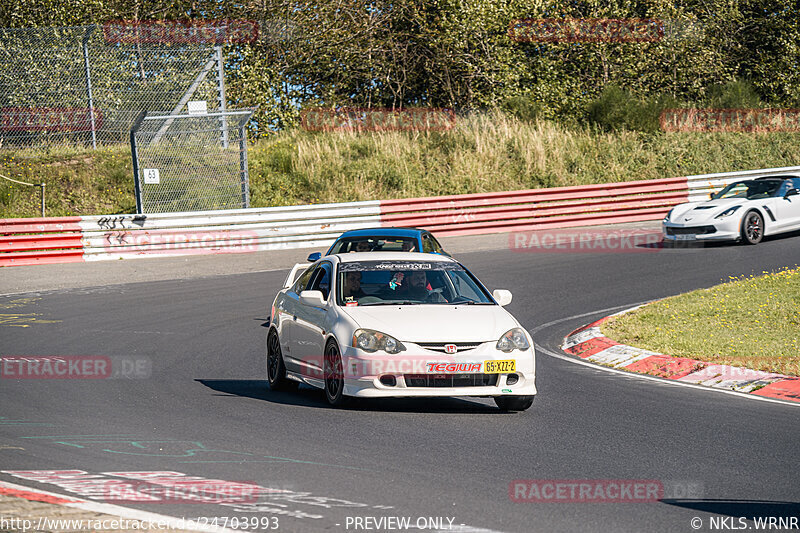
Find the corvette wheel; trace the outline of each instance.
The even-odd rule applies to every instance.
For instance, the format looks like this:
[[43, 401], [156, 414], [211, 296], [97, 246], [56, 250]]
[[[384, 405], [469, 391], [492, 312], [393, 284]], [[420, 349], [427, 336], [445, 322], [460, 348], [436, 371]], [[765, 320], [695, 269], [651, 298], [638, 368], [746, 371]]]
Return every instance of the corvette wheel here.
[[283, 391], [297, 389], [297, 382], [290, 380], [286, 377], [286, 370], [282, 356], [278, 334], [275, 329], [271, 329], [267, 337], [267, 356], [266, 361], [268, 382], [272, 391]]
[[526, 410], [531, 407], [535, 396], [499, 396], [494, 398], [495, 402], [502, 411], [515, 412]]
[[324, 356], [324, 386], [327, 401], [334, 406], [339, 406], [344, 403], [345, 397], [343, 393], [344, 387], [344, 381], [342, 360], [337, 345], [332, 341], [326, 345]]
[[742, 224], [741, 233], [742, 241], [748, 244], [754, 245], [759, 243], [763, 239], [764, 227], [764, 222], [762, 217], [757, 211], [750, 211], [744, 216]]

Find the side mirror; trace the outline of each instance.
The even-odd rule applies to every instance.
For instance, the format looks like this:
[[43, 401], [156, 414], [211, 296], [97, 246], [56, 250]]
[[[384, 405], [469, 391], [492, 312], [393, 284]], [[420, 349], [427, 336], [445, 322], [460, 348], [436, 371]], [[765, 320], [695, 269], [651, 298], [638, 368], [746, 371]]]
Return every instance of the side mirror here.
[[505, 306], [512, 302], [512, 293], [508, 290], [501, 289], [497, 289], [493, 291], [492, 295], [496, 302], [501, 306]]
[[794, 196], [800, 194], [800, 190], [799, 190], [795, 188], [794, 189], [790, 189], [785, 193], [784, 198], [790, 198], [788, 197]]
[[321, 291], [311, 290], [305, 290], [300, 293], [299, 298], [300, 303], [313, 307], [325, 307], [325, 302]]
[[323, 255], [319, 252], [313, 252], [307, 257], [307, 261], [312, 263], [318, 261], [322, 256]]

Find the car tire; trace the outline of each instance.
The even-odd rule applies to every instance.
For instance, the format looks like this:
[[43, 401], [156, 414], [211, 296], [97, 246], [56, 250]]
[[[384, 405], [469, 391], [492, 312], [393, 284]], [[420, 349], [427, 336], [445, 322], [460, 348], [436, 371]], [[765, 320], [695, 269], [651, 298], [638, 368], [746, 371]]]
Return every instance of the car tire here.
[[267, 338], [267, 344], [266, 365], [268, 382], [271, 391], [287, 391], [297, 389], [298, 383], [287, 378], [285, 365], [282, 356], [278, 334], [275, 329], [270, 329]]
[[535, 396], [499, 396], [494, 398], [495, 402], [502, 411], [511, 412], [517, 412], [524, 411], [531, 407], [534, 400]]
[[340, 406], [344, 404], [346, 400], [344, 393], [344, 376], [342, 360], [337, 344], [331, 340], [326, 345], [324, 355], [323, 371], [324, 377], [324, 387], [326, 398], [329, 404], [333, 406]]
[[764, 231], [764, 221], [762, 216], [757, 211], [751, 210], [745, 214], [742, 220], [741, 233], [741, 239], [743, 243], [754, 245], [759, 243], [763, 239]]

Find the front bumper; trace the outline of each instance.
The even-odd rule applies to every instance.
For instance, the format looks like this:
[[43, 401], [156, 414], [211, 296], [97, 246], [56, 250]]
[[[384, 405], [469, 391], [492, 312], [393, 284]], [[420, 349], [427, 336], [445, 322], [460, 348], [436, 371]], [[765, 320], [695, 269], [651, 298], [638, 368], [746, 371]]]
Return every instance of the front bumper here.
[[662, 232], [664, 241], [675, 242], [720, 241], [738, 240], [741, 236], [739, 218], [733, 216], [734, 220], [727, 219], [701, 222], [678, 223], [662, 221]]
[[[462, 354], [448, 355], [427, 350], [412, 343], [404, 343], [408, 349], [400, 354], [368, 353], [350, 346], [342, 352], [345, 382], [344, 395], [359, 397], [412, 397], [499, 396], [536, 395], [534, 346], [523, 352], [516, 350], [510, 353], [502, 353], [494, 347], [495, 342], [487, 342]], [[495, 374], [484, 374], [485, 362], [494, 360], [515, 360], [514, 372]], [[517, 379], [515, 383], [509, 385], [509, 377], [515, 375]]]

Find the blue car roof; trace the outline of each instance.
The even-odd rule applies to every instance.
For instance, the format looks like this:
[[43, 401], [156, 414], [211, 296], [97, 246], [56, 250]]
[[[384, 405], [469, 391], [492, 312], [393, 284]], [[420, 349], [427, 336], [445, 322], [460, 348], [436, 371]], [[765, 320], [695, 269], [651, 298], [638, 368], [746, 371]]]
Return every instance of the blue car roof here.
[[390, 237], [418, 237], [424, 230], [412, 228], [366, 228], [368, 229], [351, 230], [343, 233], [339, 238], [372, 236], [374, 235]]

